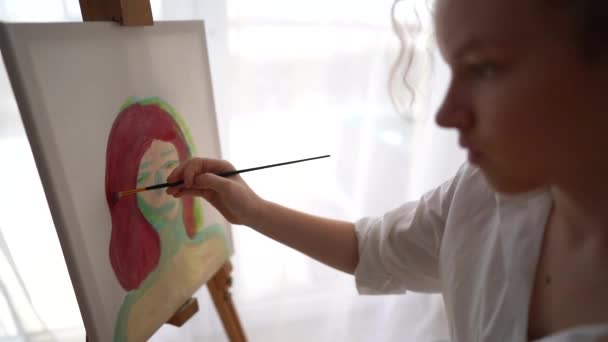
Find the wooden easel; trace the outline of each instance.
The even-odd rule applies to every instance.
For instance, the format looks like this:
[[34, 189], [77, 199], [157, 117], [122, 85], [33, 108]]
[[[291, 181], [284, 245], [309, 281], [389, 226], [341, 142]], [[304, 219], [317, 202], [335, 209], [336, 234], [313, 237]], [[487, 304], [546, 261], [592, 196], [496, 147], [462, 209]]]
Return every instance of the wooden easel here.
[[[112, 21], [124, 26], [142, 26], [153, 25], [153, 18], [150, 4], [150, 0], [79, 0], [83, 21]], [[220, 317], [226, 332], [231, 342], [245, 342], [246, 338], [232, 300], [229, 288], [232, 282], [231, 273], [232, 267], [229, 261], [207, 282], [208, 290]], [[178, 310], [166, 323], [179, 327], [189, 320], [199, 309], [197, 298], [192, 297], [183, 304]]]

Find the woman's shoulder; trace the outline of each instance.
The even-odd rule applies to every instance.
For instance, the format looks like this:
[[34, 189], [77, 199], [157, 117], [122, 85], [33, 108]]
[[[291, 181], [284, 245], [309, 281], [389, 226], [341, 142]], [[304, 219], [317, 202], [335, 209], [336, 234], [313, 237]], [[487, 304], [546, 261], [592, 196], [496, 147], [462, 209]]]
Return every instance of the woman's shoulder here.
[[488, 196], [493, 197], [497, 194], [488, 183], [478, 166], [465, 162], [460, 165], [460, 166], [453, 177], [444, 183], [440, 188], [444, 188], [448, 194], [450, 191], [455, 200], [462, 197], [472, 199], [476, 197], [485, 198]]

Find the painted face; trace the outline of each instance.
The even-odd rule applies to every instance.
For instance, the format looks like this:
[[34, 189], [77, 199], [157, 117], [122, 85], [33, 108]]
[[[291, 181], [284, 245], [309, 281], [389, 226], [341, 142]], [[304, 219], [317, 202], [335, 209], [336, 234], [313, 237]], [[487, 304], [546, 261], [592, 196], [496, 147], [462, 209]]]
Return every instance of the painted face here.
[[582, 58], [576, 42], [573, 16], [545, 5], [543, 1], [515, 0], [437, 0], [436, 27], [439, 48], [452, 72], [452, 77], [445, 100], [437, 114], [436, 121], [442, 127], [458, 129], [462, 146], [469, 151], [470, 160], [478, 165], [494, 188], [505, 193], [518, 193], [557, 183], [567, 177], [576, 176], [577, 167], [597, 161], [598, 142], [605, 136], [606, 118], [606, 103], [605, 99], [606, 75], [588, 66]]
[[[137, 182], [137, 187], [144, 187], [166, 182], [168, 176], [179, 163], [179, 159], [177, 151], [174, 146], [170, 143], [158, 140], [154, 140], [141, 159]], [[151, 190], [138, 193], [139, 198], [154, 210], [154, 214], [161, 215], [167, 219], [174, 219], [178, 210], [177, 201], [174, 197], [166, 194], [165, 189], [159, 189], [155, 190]]]

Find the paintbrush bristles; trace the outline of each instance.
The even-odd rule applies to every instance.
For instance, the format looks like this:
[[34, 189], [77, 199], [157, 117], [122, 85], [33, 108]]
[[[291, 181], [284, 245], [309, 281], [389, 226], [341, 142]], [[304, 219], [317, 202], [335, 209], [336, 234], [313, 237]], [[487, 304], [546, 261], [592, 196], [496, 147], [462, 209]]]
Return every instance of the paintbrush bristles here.
[[147, 190], [147, 188], [138, 188], [140, 189], [135, 189], [121, 192], [120, 195], [123, 196], [132, 194]]
[[137, 188], [139, 189], [135, 189], [124, 191], [123, 191], [116, 193], [116, 197], [119, 199], [125, 196], [140, 192], [147, 190], [147, 188]]

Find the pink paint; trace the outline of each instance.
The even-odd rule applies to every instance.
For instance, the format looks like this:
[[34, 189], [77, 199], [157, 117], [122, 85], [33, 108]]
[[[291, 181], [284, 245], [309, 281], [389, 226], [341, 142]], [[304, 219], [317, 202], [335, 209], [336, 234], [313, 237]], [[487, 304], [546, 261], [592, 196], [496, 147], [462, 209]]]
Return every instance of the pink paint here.
[[[171, 143], [176, 147], [181, 162], [191, 157], [186, 141], [181, 130], [170, 114], [156, 104], [140, 101], [129, 106], [120, 113], [115, 120], [109, 136], [106, 154], [106, 170], [105, 189], [107, 202], [111, 213], [112, 227], [109, 254], [112, 267], [122, 287], [127, 291], [138, 288], [149, 273], [157, 267], [160, 258], [161, 242], [157, 233], [138, 208], [136, 196], [125, 196], [118, 200], [112, 197], [114, 192], [135, 188], [141, 159], [153, 140], [160, 140]], [[184, 222], [189, 237], [193, 237], [195, 233], [192, 197], [182, 199]]]

